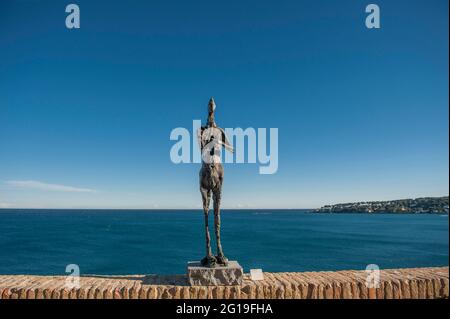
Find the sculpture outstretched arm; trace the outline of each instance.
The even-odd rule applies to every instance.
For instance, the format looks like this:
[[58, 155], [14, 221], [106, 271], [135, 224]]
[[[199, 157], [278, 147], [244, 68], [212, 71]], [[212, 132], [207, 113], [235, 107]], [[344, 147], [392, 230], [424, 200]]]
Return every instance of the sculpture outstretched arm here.
[[222, 140], [221, 138], [220, 144], [224, 146], [224, 148], [232, 153], [234, 153], [234, 149], [232, 145], [229, 141], [226, 135], [224, 130], [220, 128], [220, 129], [222, 132]]

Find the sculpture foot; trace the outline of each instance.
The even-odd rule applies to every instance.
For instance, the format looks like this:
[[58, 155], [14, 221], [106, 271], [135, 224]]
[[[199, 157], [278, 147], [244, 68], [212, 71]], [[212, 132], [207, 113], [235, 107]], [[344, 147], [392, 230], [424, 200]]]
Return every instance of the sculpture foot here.
[[223, 255], [219, 255], [215, 256], [215, 257], [217, 264], [219, 264], [223, 266], [227, 266], [228, 264], [228, 259], [222, 254]]
[[212, 268], [216, 266], [216, 258], [213, 256], [206, 256], [201, 260], [201, 264], [202, 266]]

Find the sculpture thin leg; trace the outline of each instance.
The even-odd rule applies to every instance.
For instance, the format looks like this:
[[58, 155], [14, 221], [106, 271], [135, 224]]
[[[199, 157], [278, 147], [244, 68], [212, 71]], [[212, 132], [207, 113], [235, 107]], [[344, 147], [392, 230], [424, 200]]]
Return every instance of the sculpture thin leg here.
[[216, 261], [215, 257], [212, 254], [210, 242], [210, 236], [208, 222], [209, 207], [211, 195], [211, 192], [205, 189], [201, 189], [202, 198], [203, 202], [203, 206], [205, 222], [205, 229], [206, 251], [206, 255], [201, 261], [201, 265], [211, 267], [215, 265]]
[[217, 254], [216, 259], [217, 263], [223, 265], [227, 265], [228, 263], [228, 259], [224, 256], [221, 244], [220, 231], [220, 227], [221, 223], [220, 218], [220, 207], [221, 195], [220, 190], [214, 192], [214, 222], [216, 239], [217, 247]]

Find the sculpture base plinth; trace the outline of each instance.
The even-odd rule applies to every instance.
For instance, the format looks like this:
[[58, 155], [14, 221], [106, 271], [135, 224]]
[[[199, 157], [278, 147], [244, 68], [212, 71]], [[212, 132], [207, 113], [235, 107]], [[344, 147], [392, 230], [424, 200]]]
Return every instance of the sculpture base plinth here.
[[202, 266], [199, 262], [188, 262], [187, 269], [187, 273], [188, 281], [191, 286], [195, 286], [236, 285], [242, 285], [243, 270], [237, 261], [229, 261], [227, 266], [218, 266], [211, 268]]

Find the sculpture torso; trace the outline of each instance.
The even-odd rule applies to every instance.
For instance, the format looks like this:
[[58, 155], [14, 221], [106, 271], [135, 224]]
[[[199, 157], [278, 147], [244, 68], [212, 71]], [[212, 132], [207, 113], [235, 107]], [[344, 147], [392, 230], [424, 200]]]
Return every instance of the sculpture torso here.
[[202, 159], [202, 166], [200, 172], [200, 186], [211, 190], [216, 189], [220, 190], [222, 183], [224, 172], [220, 157], [221, 145], [218, 141], [219, 137], [218, 134], [222, 135], [221, 131], [216, 127], [211, 127], [208, 125], [201, 128], [200, 130], [201, 139], [200, 144]]

